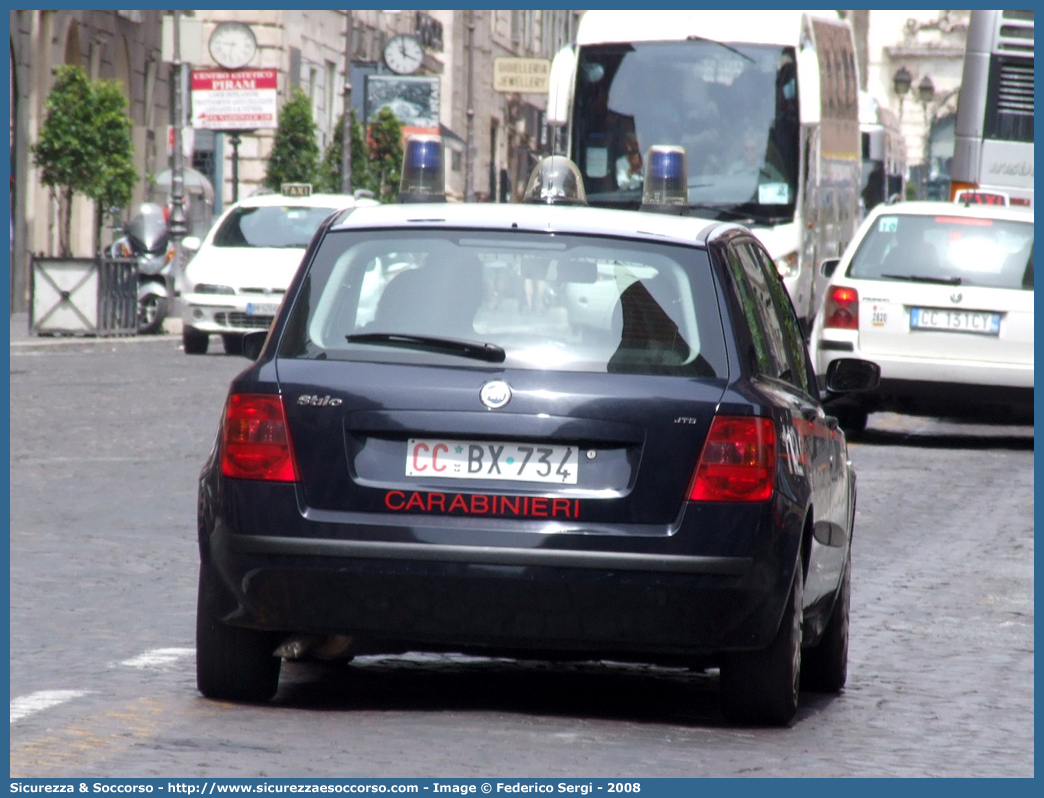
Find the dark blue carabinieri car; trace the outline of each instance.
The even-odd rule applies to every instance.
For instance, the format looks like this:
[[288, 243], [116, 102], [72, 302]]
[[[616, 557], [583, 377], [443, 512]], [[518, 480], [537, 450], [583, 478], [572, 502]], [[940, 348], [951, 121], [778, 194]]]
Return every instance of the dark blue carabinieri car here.
[[[408, 204], [344, 210], [319, 228], [256, 361], [232, 382], [217, 440], [200, 479], [197, 669], [199, 691], [214, 699], [265, 700], [276, 693], [282, 658], [416, 651], [445, 651], [532, 658], [606, 659], [719, 668], [726, 717], [745, 722], [787, 724], [797, 709], [798, 688], [839, 691], [846, 679], [851, 541], [856, 492], [843, 434], [824, 410], [798, 323], [769, 255], [743, 226], [668, 215], [545, 204]], [[836, 361], [825, 381], [831, 392], [872, 387], [873, 369], [860, 361]]]

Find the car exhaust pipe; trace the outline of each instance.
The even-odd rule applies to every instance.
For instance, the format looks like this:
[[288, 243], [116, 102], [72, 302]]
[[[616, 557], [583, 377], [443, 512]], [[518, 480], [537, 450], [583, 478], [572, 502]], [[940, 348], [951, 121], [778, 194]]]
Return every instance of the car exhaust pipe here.
[[350, 658], [351, 650], [354, 645], [354, 638], [344, 635], [319, 635], [293, 634], [275, 649], [274, 655], [290, 660], [300, 660], [306, 657], [312, 657], [323, 660], [331, 660], [341, 658]]

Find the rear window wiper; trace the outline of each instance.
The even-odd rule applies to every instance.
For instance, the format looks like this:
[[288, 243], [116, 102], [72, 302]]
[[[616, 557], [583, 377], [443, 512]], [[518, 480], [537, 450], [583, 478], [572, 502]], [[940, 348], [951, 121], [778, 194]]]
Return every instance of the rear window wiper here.
[[909, 275], [881, 274], [882, 278], [915, 282], [920, 282], [947, 285], [962, 285], [962, 278], [958, 276], [946, 277], [938, 277]]
[[507, 355], [502, 347], [489, 343], [468, 341], [460, 339], [399, 333], [360, 333], [346, 335], [346, 340], [350, 343], [357, 343], [378, 345], [410, 349], [429, 350], [497, 363], [503, 362]]

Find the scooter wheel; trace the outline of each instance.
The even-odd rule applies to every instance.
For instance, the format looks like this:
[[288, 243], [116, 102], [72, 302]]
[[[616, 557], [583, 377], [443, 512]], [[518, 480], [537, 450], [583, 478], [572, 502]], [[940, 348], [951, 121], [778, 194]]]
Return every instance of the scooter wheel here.
[[168, 312], [168, 303], [166, 298], [151, 293], [139, 299], [138, 314], [138, 333], [144, 335], [161, 333], [163, 324]]

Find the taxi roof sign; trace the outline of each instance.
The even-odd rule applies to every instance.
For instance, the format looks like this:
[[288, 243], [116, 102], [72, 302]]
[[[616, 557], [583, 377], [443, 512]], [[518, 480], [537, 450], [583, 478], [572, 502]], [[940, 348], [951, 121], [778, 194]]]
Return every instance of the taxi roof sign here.
[[281, 195], [289, 197], [307, 197], [312, 195], [312, 184], [308, 183], [283, 183], [281, 186]]
[[1003, 206], [1005, 207], [1010, 205], [1010, 199], [1007, 193], [997, 191], [970, 189], [964, 189], [957, 192], [954, 198], [955, 203], [966, 205], [976, 204], [980, 205]]

